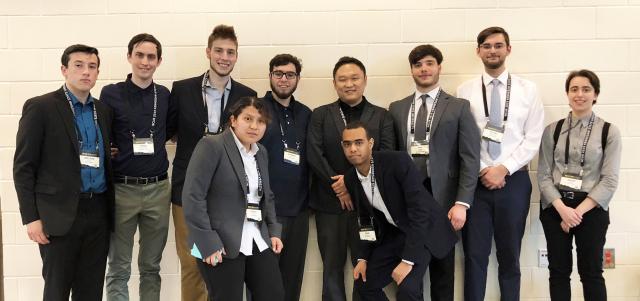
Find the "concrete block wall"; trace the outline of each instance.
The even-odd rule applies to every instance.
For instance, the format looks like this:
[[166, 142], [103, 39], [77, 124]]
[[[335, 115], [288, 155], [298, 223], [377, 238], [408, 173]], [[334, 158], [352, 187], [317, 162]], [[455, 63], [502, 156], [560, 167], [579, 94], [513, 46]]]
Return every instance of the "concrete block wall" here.
[[[475, 35], [486, 26], [499, 25], [510, 31], [513, 48], [508, 64], [509, 70], [537, 82], [543, 97], [548, 123], [564, 116], [568, 110], [563, 84], [568, 70], [590, 68], [601, 76], [602, 90], [595, 112], [620, 127], [623, 137], [623, 160], [619, 187], [611, 204], [611, 223], [606, 246], [616, 248], [616, 268], [605, 272], [610, 300], [627, 301], [640, 299], [640, 223], [636, 216], [640, 209], [640, 196], [631, 189], [640, 177], [640, 147], [640, 105], [635, 88], [640, 76], [640, 0], [367, 0], [340, 1], [232, 0], [221, 2], [189, 0], [142, 0], [138, 1], [110, 0], [81, 1], [77, 0], [0, 0], [0, 188], [5, 300], [40, 300], [43, 283], [40, 274], [41, 263], [36, 245], [28, 239], [20, 218], [12, 178], [12, 163], [17, 125], [25, 99], [59, 88], [62, 82], [58, 59], [65, 46], [75, 43], [85, 43], [100, 48], [102, 63], [98, 84], [93, 90], [96, 97], [104, 84], [122, 80], [130, 70], [125, 58], [127, 41], [135, 34], [148, 31], [160, 39], [164, 47], [164, 60], [156, 75], [157, 81], [170, 87], [172, 81], [202, 73], [207, 66], [204, 50], [208, 34], [217, 23], [234, 24], [240, 41], [239, 58], [233, 76], [263, 94], [268, 88], [268, 60], [277, 53], [289, 52], [303, 59], [302, 79], [296, 96], [313, 108], [336, 99], [331, 80], [331, 68], [340, 56], [349, 55], [360, 58], [367, 65], [369, 78], [366, 97], [382, 107], [410, 93], [413, 88], [406, 57], [415, 44], [432, 43], [444, 52], [442, 86], [451, 93], [463, 81], [481, 72], [482, 66], [475, 54]], [[538, 193], [534, 190], [521, 258], [522, 272], [522, 300], [548, 300], [548, 270], [537, 267], [537, 250], [546, 246], [538, 215]], [[321, 263], [312, 221], [303, 292], [303, 301], [320, 300]], [[171, 229], [162, 264], [162, 300], [179, 300], [179, 267]], [[492, 255], [486, 300], [498, 300], [497, 265]], [[456, 285], [456, 299], [460, 301], [462, 290], [462, 254], [458, 245]], [[576, 300], [583, 298], [580, 283], [576, 273], [573, 277], [573, 294]], [[132, 299], [136, 300], [138, 281], [134, 274], [130, 284]]]

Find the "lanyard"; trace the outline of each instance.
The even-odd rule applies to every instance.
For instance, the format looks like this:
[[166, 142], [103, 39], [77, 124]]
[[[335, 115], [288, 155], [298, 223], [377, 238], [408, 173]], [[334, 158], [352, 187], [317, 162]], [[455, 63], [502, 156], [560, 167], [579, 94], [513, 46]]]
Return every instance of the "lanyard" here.
[[[74, 117], [74, 123], [79, 144], [80, 144], [80, 151], [82, 151], [83, 139], [77, 124], [75, 121], [76, 117], [76, 115], [71, 98], [67, 89], [66, 85], [63, 85], [63, 87], [64, 93], [69, 103], [71, 111]], [[95, 143], [96, 147], [96, 152], [98, 152], [99, 148], [99, 135], [98, 128], [99, 130], [97, 115], [95, 108], [95, 103], [92, 108], [94, 125], [95, 125], [96, 135], [96, 139]]]
[[[428, 118], [426, 121], [426, 138], [428, 141], [431, 127], [433, 122], [433, 118], [438, 101], [442, 90], [439, 90], [435, 98], [431, 109], [429, 113]], [[414, 135], [415, 129], [415, 101], [413, 101], [411, 107], [411, 116], [410, 131], [412, 136]], [[425, 107], [425, 111], [426, 109], [426, 99], [424, 103]]]
[[[263, 184], [259, 166], [258, 161], [256, 156], [254, 154], [254, 160], [255, 160], [258, 177], [258, 197], [262, 199], [263, 193]], [[250, 191], [249, 180], [247, 173], [245, 171], [245, 178], [247, 191], [247, 195], [245, 196], [247, 203], [249, 203], [248, 196]]]
[[[274, 107], [278, 112], [277, 117], [278, 115], [278, 119], [281, 136], [281, 140], [285, 148], [288, 148], [288, 145], [286, 141], [284, 128], [282, 127], [283, 122], [286, 122], [286, 115], [284, 118], [280, 119], [282, 114], [278, 108], [278, 104], [274, 103]], [[293, 109], [291, 109], [292, 121], [293, 119], [294, 127], [294, 134], [296, 141], [296, 150], [299, 151], [300, 144], [301, 144], [296, 134], [295, 127], [295, 117], [293, 114]], [[292, 102], [289, 106], [293, 106]]]
[[[153, 141], [154, 134], [157, 115], [157, 88], [155, 82], [153, 85], [154, 98], [153, 107], [153, 112], [151, 124], [151, 127], [149, 131], [150, 133], [150, 137]], [[132, 119], [133, 108], [130, 103], [130, 99], [129, 96], [126, 100], [127, 103], [129, 108], [128, 121], [132, 138], [135, 139], [136, 137], [135, 133], [134, 128], [132, 124], [133, 117]], [[128, 95], [131, 93], [127, 93]], [[141, 99], [142, 101], [142, 96]]]
[[[203, 98], [205, 111], [207, 112], [207, 120], [204, 124], [206, 134], [209, 132], [208, 126], [209, 120], [209, 114], [206, 93], [206, 84], [209, 80], [209, 70], [203, 75], [202, 88], [202, 96]], [[225, 103], [226, 85], [222, 94], [220, 108], [219, 125], [217, 131], [214, 133], [220, 133], [223, 129], [223, 122], [224, 118], [223, 118]]]
[[[509, 106], [510, 101], [511, 83], [511, 78], [510, 74], [508, 75], [507, 84], [506, 97], [503, 121], [506, 122], [508, 118]], [[484, 83], [483, 77], [481, 77], [482, 88], [482, 92], [484, 108], [485, 116], [488, 121], [489, 119], [489, 112], [487, 103], [486, 88], [486, 87]], [[494, 86], [493, 89], [497, 89], [497, 86]]]
[[[375, 177], [374, 164], [373, 157], [371, 157], [370, 162], [370, 172], [369, 172], [371, 179], [370, 177], [371, 193], [371, 201], [366, 203], [371, 203], [367, 207], [369, 213], [370, 225], [373, 226], [373, 218], [374, 214], [373, 209], [374, 198], [374, 194], [376, 182]], [[360, 227], [362, 227], [360, 212], [359, 208], [359, 204], [357, 204], [356, 207], [358, 210], [358, 223]], [[366, 194], [365, 197], [366, 199]]]
[[345, 115], [341, 107], [339, 107], [339, 111], [342, 119], [345, 126], [346, 128], [347, 124], [347, 123]]
[[[584, 167], [586, 151], [586, 149], [592, 130], [594, 122], [595, 116], [592, 112], [587, 128], [586, 134], [582, 144], [581, 150], [580, 163], [581, 167]], [[569, 129], [567, 130], [567, 134], [565, 146], [565, 165], [568, 165], [569, 161], [569, 156], [570, 136], [570, 132], [572, 128], [572, 114], [573, 113], [569, 112]]]

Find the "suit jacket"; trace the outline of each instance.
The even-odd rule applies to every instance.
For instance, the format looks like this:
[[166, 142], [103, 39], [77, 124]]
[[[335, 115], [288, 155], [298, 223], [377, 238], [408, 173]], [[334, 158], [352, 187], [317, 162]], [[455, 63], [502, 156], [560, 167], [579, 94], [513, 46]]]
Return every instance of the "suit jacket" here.
[[[173, 161], [172, 182], [172, 201], [180, 206], [183, 184], [187, 167], [193, 151], [199, 140], [203, 137], [204, 131], [204, 123], [208, 122], [208, 114], [204, 108], [204, 101], [202, 95], [202, 85], [203, 75], [174, 82], [170, 95], [168, 124], [175, 124], [178, 128], [172, 127], [167, 129], [167, 137], [172, 137], [177, 134], [177, 144], [175, 156]], [[256, 92], [250, 88], [231, 79], [231, 88], [229, 96], [223, 112], [223, 119], [227, 124], [230, 114], [230, 110], [240, 97], [249, 96], [257, 96]]]
[[[430, 171], [433, 196], [445, 209], [451, 208], [457, 200], [472, 205], [480, 164], [480, 135], [470, 110], [470, 104], [467, 100], [454, 97], [442, 91], [437, 104], [430, 135], [430, 150], [428, 167]], [[407, 140], [409, 136], [407, 125], [411, 105], [414, 100], [414, 93], [403, 99], [391, 103], [389, 110], [393, 118], [396, 136], [400, 150], [407, 152]]]
[[[331, 187], [334, 181], [330, 177], [337, 175], [344, 175], [351, 166], [344, 155], [341, 144], [342, 132], [345, 126], [340, 113], [339, 100], [332, 103], [318, 107], [312, 112], [307, 139], [308, 154], [307, 159], [312, 171], [312, 181], [309, 200], [310, 207], [318, 211], [337, 214], [342, 212], [339, 201]], [[386, 110], [367, 102], [364, 107], [360, 120], [367, 124], [371, 137], [375, 140], [374, 150], [395, 150], [395, 137], [392, 118]]]
[[[79, 146], [74, 118], [67, 99], [62, 88], [53, 92], [29, 99], [24, 105], [17, 134], [13, 168], [15, 189], [17, 193], [23, 225], [39, 219], [43, 222], [45, 234], [57, 236], [66, 234], [71, 227], [76, 217], [77, 208], [82, 185]], [[111, 162], [109, 151], [112, 114], [106, 105], [95, 99], [94, 105], [98, 118], [98, 123], [103, 140], [104, 158], [107, 186], [106, 194], [109, 203], [110, 225], [113, 230], [114, 191], [113, 190]]]
[[[238, 257], [247, 205], [246, 197], [247, 191], [245, 182], [246, 176], [241, 156], [230, 129], [226, 129], [222, 134], [204, 138], [199, 141], [194, 151], [186, 173], [182, 198], [186, 224], [188, 228], [189, 240], [189, 249], [195, 243], [204, 258], [223, 248], [226, 252], [226, 257], [233, 258]], [[270, 237], [280, 237], [282, 226], [276, 221], [275, 203], [274, 196], [271, 190], [268, 172], [268, 155], [265, 147], [258, 144], [257, 162], [263, 182], [264, 196], [260, 204], [262, 215], [262, 221], [259, 225], [262, 236], [270, 246]]]
[[[442, 207], [438, 205], [422, 184], [421, 177], [417, 168], [407, 153], [398, 151], [382, 151], [373, 153], [375, 179], [382, 198], [395, 224], [406, 235], [402, 258], [416, 263], [426, 263], [425, 252], [430, 252], [435, 258], [442, 258], [449, 253], [457, 241], [457, 237]], [[377, 244], [383, 240], [388, 228], [394, 226], [387, 221], [382, 212], [375, 209], [371, 206], [365, 194], [354, 167], [345, 176], [345, 182], [355, 204], [362, 219], [368, 221], [371, 208], [374, 212], [374, 223], [377, 228], [377, 242], [361, 241], [360, 258], [367, 259]]]

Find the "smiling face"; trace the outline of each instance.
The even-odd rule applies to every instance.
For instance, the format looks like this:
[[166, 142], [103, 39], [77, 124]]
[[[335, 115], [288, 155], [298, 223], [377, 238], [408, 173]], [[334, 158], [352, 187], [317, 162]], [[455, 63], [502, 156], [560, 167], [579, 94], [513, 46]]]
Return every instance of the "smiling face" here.
[[428, 55], [419, 60], [415, 63], [411, 65], [411, 73], [418, 90], [425, 92], [427, 92], [431, 90], [437, 86], [439, 80], [439, 76], [441, 69], [441, 65], [438, 64], [436, 59], [432, 56]]
[[588, 78], [581, 76], [577, 76], [572, 78], [569, 84], [567, 95], [569, 103], [573, 113], [578, 116], [584, 116], [591, 113], [594, 103], [598, 95], [595, 92], [594, 88], [591, 84]]
[[245, 107], [237, 117], [233, 116], [230, 117], [231, 127], [239, 141], [248, 149], [250, 145], [259, 141], [263, 136], [266, 130], [267, 122], [262, 116], [256, 107], [251, 105], [246, 107]]
[[232, 72], [238, 57], [237, 54], [237, 48], [236, 44], [233, 40], [229, 39], [217, 39], [212, 41], [211, 47], [206, 49], [206, 55], [210, 62], [210, 67], [218, 76], [223, 77], [228, 76]]
[[484, 41], [484, 42], [477, 47], [477, 54], [484, 64], [485, 68], [490, 69], [499, 69], [503, 67], [505, 63], [507, 57], [511, 51], [511, 46], [507, 44], [504, 35], [501, 33], [496, 33], [488, 36]]
[[333, 82], [334, 83], [334, 87], [340, 99], [351, 106], [356, 105], [361, 101], [367, 81], [367, 78], [362, 69], [355, 64], [350, 63], [341, 66], [336, 71]]
[[62, 66], [61, 71], [65, 79], [65, 83], [68, 89], [70, 89], [73, 94], [77, 96], [88, 94], [95, 85], [99, 72], [98, 65], [99, 67], [98, 58], [95, 54], [80, 52], [74, 52], [69, 55], [69, 59], [68, 66]]
[[[296, 66], [292, 63], [287, 63], [289, 64], [278, 66], [274, 66], [270, 74], [270, 84], [272, 92], [280, 99], [286, 99], [290, 97], [295, 91], [298, 83], [299, 77], [296, 72]], [[281, 74], [280, 78], [276, 77]], [[288, 78], [294, 75], [293, 78]]]
[[143, 81], [151, 80], [156, 69], [160, 64], [162, 59], [158, 57], [157, 46], [153, 43], [145, 41], [134, 45], [132, 52], [128, 57], [128, 60], [132, 67], [132, 75]]

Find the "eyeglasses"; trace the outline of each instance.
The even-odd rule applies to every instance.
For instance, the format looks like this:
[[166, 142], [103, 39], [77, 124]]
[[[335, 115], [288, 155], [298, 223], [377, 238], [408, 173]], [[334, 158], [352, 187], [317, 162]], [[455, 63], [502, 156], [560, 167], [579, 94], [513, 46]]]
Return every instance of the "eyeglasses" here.
[[504, 49], [502, 48], [506, 47], [506, 44], [502, 43], [498, 43], [494, 44], [493, 45], [488, 43], [483, 43], [485, 44], [480, 44], [479, 47], [485, 50], [489, 50], [492, 48], [496, 49], [497, 50]]
[[284, 76], [286, 76], [286, 79], [293, 79], [297, 77], [299, 75], [295, 72], [287, 72], [277, 71], [274, 71], [270, 72], [270, 75], [278, 79], [280, 79]]

